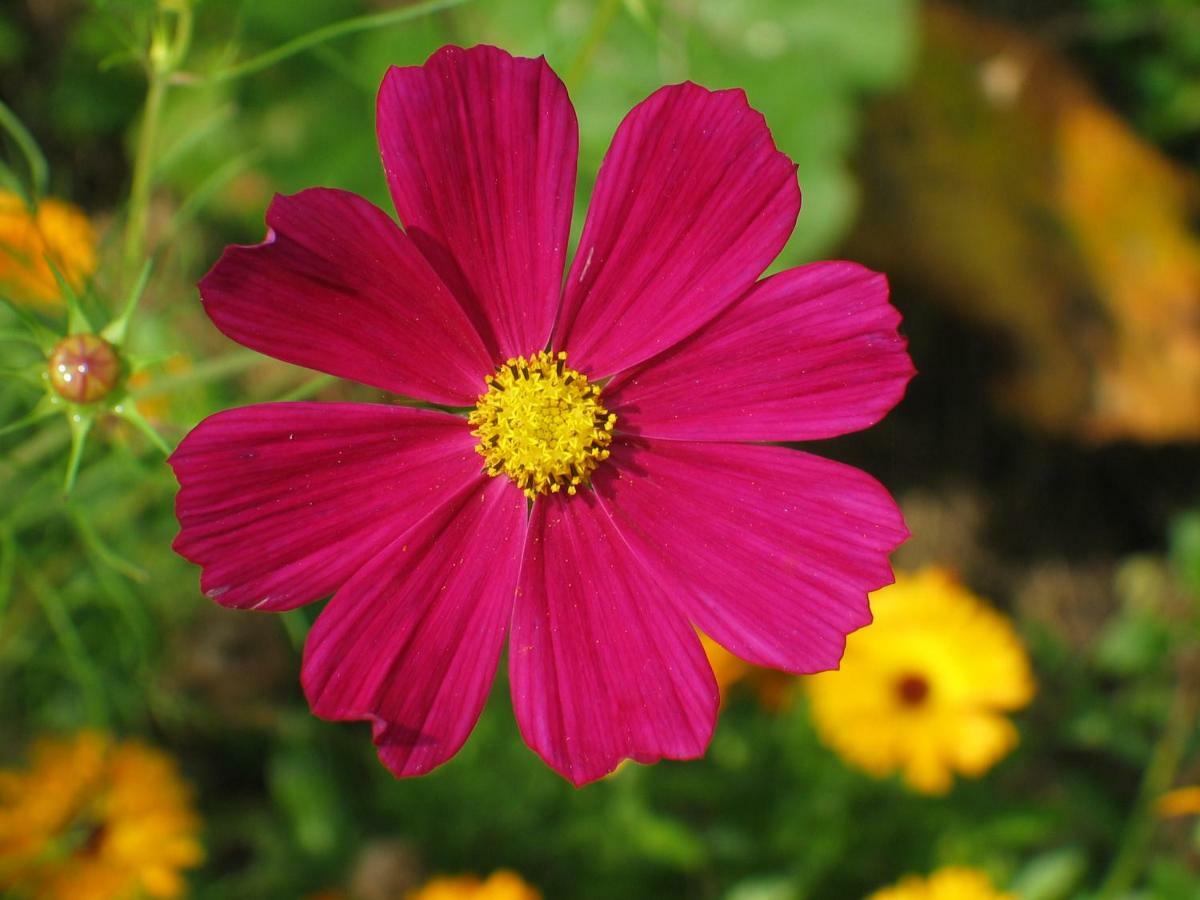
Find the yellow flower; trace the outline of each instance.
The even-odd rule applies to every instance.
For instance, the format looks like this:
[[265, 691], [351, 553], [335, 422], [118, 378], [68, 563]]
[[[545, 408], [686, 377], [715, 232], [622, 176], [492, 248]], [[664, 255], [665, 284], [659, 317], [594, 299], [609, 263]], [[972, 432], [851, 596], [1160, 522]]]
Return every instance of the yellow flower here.
[[930, 568], [911, 575], [898, 573], [896, 583], [871, 595], [874, 624], [850, 636], [840, 670], [816, 675], [807, 680], [812, 716], [820, 737], [846, 760], [879, 778], [900, 771], [911, 788], [926, 793], [943, 793], [951, 787], [953, 772], [978, 777], [1017, 745], [1017, 731], [1003, 713], [1026, 706], [1035, 690], [1027, 655], [1009, 621], [966, 590], [946, 570]]
[[506, 870], [498, 870], [484, 881], [472, 875], [435, 878], [407, 895], [407, 900], [541, 900], [541, 893], [523, 881], [518, 875]]
[[50, 198], [40, 201], [35, 214], [30, 213], [21, 197], [13, 193], [0, 190], [0, 295], [37, 305], [55, 305], [61, 302], [59, 287], [46, 257], [50, 258], [71, 287], [79, 289], [96, 269], [96, 234], [86, 214], [72, 204]]
[[35, 900], [122, 900], [135, 897], [173, 898], [185, 892], [180, 870], [196, 865], [203, 855], [196, 836], [200, 824], [191, 806], [190, 790], [181, 779], [173, 760], [161, 752], [135, 741], [117, 742], [97, 732], [86, 731], [65, 739], [46, 739], [34, 745], [28, 770], [0, 772], [0, 894], [9, 889]]
[[986, 876], [979, 871], [960, 867], [948, 867], [939, 870], [928, 877], [908, 876], [894, 886], [876, 891], [867, 900], [1016, 900], [1015, 895], [997, 891]]
[[1161, 795], [1156, 802], [1156, 812], [1160, 817], [1165, 818], [1194, 815], [1200, 815], [1200, 786], [1190, 786], [1176, 789]]

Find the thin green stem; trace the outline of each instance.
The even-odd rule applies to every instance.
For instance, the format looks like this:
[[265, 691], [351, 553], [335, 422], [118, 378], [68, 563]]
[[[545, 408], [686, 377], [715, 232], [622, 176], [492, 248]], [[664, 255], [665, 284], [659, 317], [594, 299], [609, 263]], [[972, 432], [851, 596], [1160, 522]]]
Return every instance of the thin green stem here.
[[143, 434], [158, 451], [165, 457], [170, 455], [171, 449], [157, 431], [141, 414], [137, 409], [136, 404], [131, 402], [124, 402], [113, 411]]
[[254, 150], [231, 159], [208, 175], [200, 184], [180, 205], [171, 221], [165, 243], [169, 245], [179, 233], [212, 198], [222, 188], [238, 175], [245, 171], [261, 158], [262, 154], [261, 150]]
[[107, 722], [107, 711], [102, 692], [102, 682], [79, 634], [58, 592], [35, 570], [24, 570], [24, 577], [42, 609], [50, 628], [63, 651], [69, 667], [82, 695], [91, 724], [104, 726]]
[[195, 384], [201, 384], [232, 375], [238, 374], [264, 362], [264, 358], [259, 354], [247, 350], [235, 352], [200, 363], [188, 370], [174, 375], [166, 375], [155, 379], [146, 387], [128, 392], [129, 396], [135, 400], [147, 396], [156, 395]]
[[73, 413], [68, 419], [71, 436], [71, 441], [63, 489], [65, 494], [70, 494], [74, 486], [78, 473], [89, 433], [94, 421], [94, 415], [90, 413]]
[[1097, 900], [1113, 900], [1126, 895], [1136, 884], [1144, 869], [1153, 836], [1155, 823], [1154, 809], [1158, 797], [1168, 790], [1174, 780], [1195, 725], [1196, 708], [1191, 689], [1179, 679], [1166, 724], [1143, 776], [1136, 803], [1107, 876], [1096, 896]]
[[147, 93], [134, 157], [128, 214], [123, 238], [122, 271], [122, 284], [127, 287], [136, 277], [145, 262], [146, 234], [154, 171], [154, 155], [165, 97], [173, 74], [186, 58], [192, 36], [192, 15], [189, 3], [160, 0], [159, 11], [154, 24], [146, 61]]
[[303, 650], [309, 629], [309, 625], [303, 611], [297, 609], [282, 613], [279, 618], [294, 649], [298, 652]]
[[0, 161], [0, 184], [6, 189], [22, 197], [26, 193], [24, 185], [13, 169], [2, 161]]
[[190, 86], [205, 86], [231, 80], [266, 69], [281, 61], [325, 42], [351, 34], [385, 27], [397, 24], [460, 5], [468, 0], [425, 0], [427, 1], [396, 9], [347, 19], [313, 30], [271, 50], [234, 65], [219, 70], [207, 76], [191, 77], [182, 72], [174, 79], [174, 83]]
[[36, 347], [40, 346], [39, 342], [28, 333], [11, 330], [0, 330], [0, 341], [14, 342], [27, 344]]
[[38, 406], [31, 412], [17, 420], [0, 425], [0, 435], [6, 434], [18, 431], [31, 426], [57, 412], [53, 408], [46, 406]]
[[120, 573], [131, 580], [140, 583], [148, 581], [149, 575], [144, 569], [125, 559], [105, 544], [91, 523], [79, 509], [70, 509], [69, 516], [85, 549], [91, 553], [97, 562]]
[[325, 387], [336, 382], [337, 378], [327, 375], [318, 375], [306, 381], [292, 390], [287, 392], [279, 398], [279, 402], [287, 402], [308, 399]]
[[0, 303], [7, 307], [27, 330], [31, 339], [38, 346], [48, 355], [61, 336], [48, 328], [34, 315], [19, 305], [9, 296], [0, 293]]
[[69, 429], [49, 427], [40, 429], [30, 438], [0, 458], [0, 483], [4, 483], [4, 478], [11, 474], [14, 478], [18, 468], [36, 469], [41, 461], [60, 450], [69, 440]]
[[33, 137], [23, 124], [7, 105], [0, 101], [0, 127], [11, 136], [25, 158], [29, 172], [34, 201], [45, 193], [48, 181], [48, 168], [45, 158]]
[[6, 524], [0, 524], [0, 625], [3, 625], [4, 618], [12, 592], [16, 563], [17, 552], [15, 535], [13, 529]]
[[564, 81], [570, 91], [574, 92], [579, 86], [597, 51], [618, 13], [623, 0], [601, 0], [592, 19], [587, 32], [579, 49], [567, 68]]
[[145, 242], [152, 182], [152, 163], [158, 128], [168, 83], [162, 73], [152, 69], [149, 76], [150, 80], [135, 154], [128, 215], [124, 236], [123, 249], [124, 283], [128, 284], [142, 265], [145, 253]]

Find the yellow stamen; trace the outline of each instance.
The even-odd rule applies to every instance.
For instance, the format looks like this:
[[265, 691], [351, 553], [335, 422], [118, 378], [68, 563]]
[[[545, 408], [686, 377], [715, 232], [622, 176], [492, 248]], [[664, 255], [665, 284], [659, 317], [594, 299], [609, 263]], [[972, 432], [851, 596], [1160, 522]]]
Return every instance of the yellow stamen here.
[[616, 416], [605, 409], [600, 400], [600, 388], [589, 382], [587, 377], [565, 365], [567, 354], [542, 351], [528, 358], [521, 356], [506, 361], [493, 376], [485, 378], [488, 388], [468, 418], [479, 441], [476, 451], [484, 457], [488, 475], [506, 474], [532, 501], [540, 493], [557, 493], [563, 490], [573, 496], [580, 485], [587, 485], [598, 464], [608, 457]]

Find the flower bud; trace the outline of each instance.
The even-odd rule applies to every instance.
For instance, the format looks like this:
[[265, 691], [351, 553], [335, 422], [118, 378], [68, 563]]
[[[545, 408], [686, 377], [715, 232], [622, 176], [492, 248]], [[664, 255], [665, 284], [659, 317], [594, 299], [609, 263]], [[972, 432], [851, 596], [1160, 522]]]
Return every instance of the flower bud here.
[[106, 340], [94, 334], [77, 334], [66, 337], [53, 348], [48, 361], [48, 371], [51, 384], [55, 392], [64, 399], [80, 404], [92, 403], [108, 395], [117, 384], [120, 368], [120, 364], [114, 349]]

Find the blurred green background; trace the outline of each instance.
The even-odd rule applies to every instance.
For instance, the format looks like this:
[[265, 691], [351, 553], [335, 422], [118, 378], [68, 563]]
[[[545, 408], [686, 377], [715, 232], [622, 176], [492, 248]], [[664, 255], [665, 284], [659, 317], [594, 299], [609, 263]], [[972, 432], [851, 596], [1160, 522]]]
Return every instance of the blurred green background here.
[[[432, 873], [515, 871], [549, 898], [861, 898], [901, 877], [955, 863], [976, 868], [1021, 898], [1200, 898], [1200, 830], [1196, 816], [1157, 817], [1153, 804], [1168, 788], [1199, 783], [1200, 607], [1200, 187], [1200, 6], [1190, 0], [996, 0], [932, 6], [909, 0], [485, 0], [409, 5], [381, 0], [196, 0], [188, 49], [166, 80], [158, 128], [141, 164], [150, 281], [130, 324], [127, 352], [146, 366], [125, 395], [169, 447], [213, 410], [286, 397], [379, 399], [376, 393], [277, 364], [232, 345], [204, 317], [194, 285], [227, 243], [259, 241], [269, 197], [315, 185], [349, 188], [390, 209], [374, 136], [374, 93], [388, 64], [417, 65], [443, 43], [487, 43], [547, 59], [569, 86], [582, 130], [576, 235], [601, 156], [623, 113], [661, 84], [690, 79], [712, 88], [743, 86], [798, 169], [805, 209], [777, 268], [843, 255], [889, 272], [920, 376], [889, 420], [869, 432], [816, 449], [871, 470], [899, 497], [915, 537], [896, 558], [903, 569], [940, 564], [1012, 617], [1032, 656], [1039, 694], [1017, 717], [1021, 746], [987, 775], [932, 798], [851, 769], [816, 738], [804, 701], [764, 705], [746, 683], [731, 685], [707, 759], [627, 768], [587, 789], [573, 790], [521, 744], [502, 680], [466, 749], [425, 778], [397, 782], [376, 762], [366, 726], [325, 724], [309, 715], [298, 685], [299, 653], [315, 607], [271, 617], [221, 610], [198, 593], [198, 571], [172, 553], [174, 481], [159, 449], [120, 416], [96, 417], [71, 492], [63, 492], [72, 428], [61, 414], [0, 433], [0, 767], [21, 768], [34, 738], [89, 727], [140, 738], [174, 755], [195, 790], [207, 860], [187, 877], [195, 898], [297, 898], [332, 890], [360, 900], [400, 897]], [[142, 59], [185, 0], [10, 0], [0, 7], [0, 96], [15, 121], [1, 139], [9, 188], [32, 190], [26, 130], [47, 162], [46, 193], [82, 207], [99, 234], [99, 268], [82, 302], [100, 322], [119, 311], [142, 264], [123, 247], [148, 84]], [[63, 306], [0, 306], [0, 425], [20, 422], [39, 401], [39, 350], [18, 338], [23, 317], [61, 335], [67, 327]]]

